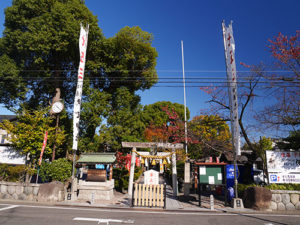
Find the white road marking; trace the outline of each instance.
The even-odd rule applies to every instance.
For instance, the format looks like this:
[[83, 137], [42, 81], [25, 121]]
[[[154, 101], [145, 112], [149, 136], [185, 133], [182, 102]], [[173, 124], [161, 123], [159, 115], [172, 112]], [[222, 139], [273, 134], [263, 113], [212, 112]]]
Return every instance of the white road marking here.
[[110, 222], [119, 223], [132, 224], [135, 222], [132, 220], [124, 220], [108, 219], [92, 218], [77, 217], [72, 220], [83, 221], [94, 221], [99, 223], [97, 224], [103, 223], [107, 223], [105, 224], [109, 225]]
[[[272, 214], [268, 214], [246, 213], [236, 212], [230, 213], [232, 212], [224, 213], [206, 213], [202, 211], [196, 212], [184, 212], [184, 210], [182, 210], [182, 212], [175, 211], [177, 212], [159, 211], [142, 211], [127, 209], [122, 210], [116, 209], [109, 209], [93, 208], [73, 207], [62, 207], [52, 206], [32, 205], [17, 205], [17, 207], [37, 208], [52, 209], [76, 210], [79, 211], [86, 211], [107, 212], [111, 212], [126, 213], [126, 214], [130, 213], [137, 214], [137, 213], [142, 214], [150, 214], [171, 215], [195, 215], [222, 216], [244, 216], [242, 215], [250, 216], [254, 216], [275, 217], [293, 217], [300, 218], [300, 215], [292, 215]], [[9, 205], [7, 204], [0, 204], [1, 205]]]
[[19, 205], [10, 205], [10, 206], [3, 208], [0, 209], [0, 211], [2, 211], [14, 208], [19, 207]]

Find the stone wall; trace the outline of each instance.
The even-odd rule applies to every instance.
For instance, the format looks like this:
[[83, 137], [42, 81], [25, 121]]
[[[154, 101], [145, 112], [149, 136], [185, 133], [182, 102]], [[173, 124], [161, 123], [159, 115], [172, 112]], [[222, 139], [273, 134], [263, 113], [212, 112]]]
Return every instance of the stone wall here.
[[271, 190], [272, 194], [272, 198], [271, 203], [269, 209], [274, 210], [272, 211], [279, 210], [300, 210], [300, 191], [293, 191], [275, 190]]
[[0, 181], [0, 199], [9, 199], [20, 200], [37, 201], [37, 198], [39, 190], [40, 184], [29, 184], [27, 185], [23, 183], [7, 182]]

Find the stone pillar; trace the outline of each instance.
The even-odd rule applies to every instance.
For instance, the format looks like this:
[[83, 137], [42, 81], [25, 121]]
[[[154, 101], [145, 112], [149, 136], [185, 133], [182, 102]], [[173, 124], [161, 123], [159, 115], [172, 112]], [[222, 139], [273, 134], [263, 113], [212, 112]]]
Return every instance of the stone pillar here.
[[176, 153], [175, 149], [172, 149], [172, 180], [173, 192], [173, 196], [177, 196], [178, 192], [177, 174], [176, 161]]
[[188, 161], [185, 162], [184, 177], [184, 194], [185, 196], [189, 196], [190, 192], [190, 162]]
[[77, 200], [77, 196], [78, 186], [77, 187], [78, 183], [77, 185], [78, 181], [77, 178], [74, 178], [72, 181], [72, 191], [71, 189], [72, 197], [71, 195], [72, 201], [73, 201]]
[[130, 173], [129, 180], [128, 193], [130, 199], [132, 197], [133, 187], [134, 174], [135, 164], [136, 153], [136, 149], [134, 146], [132, 150], [131, 160]]

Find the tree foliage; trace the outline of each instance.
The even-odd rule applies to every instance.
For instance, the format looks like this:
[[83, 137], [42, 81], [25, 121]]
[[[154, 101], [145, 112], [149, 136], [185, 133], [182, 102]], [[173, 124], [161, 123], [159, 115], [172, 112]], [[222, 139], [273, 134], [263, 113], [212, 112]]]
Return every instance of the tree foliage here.
[[300, 150], [300, 130], [295, 130], [297, 131], [291, 131], [288, 137], [284, 138], [283, 137], [283, 141], [280, 141], [277, 145], [279, 149], [284, 149], [288, 150], [292, 149], [298, 151]]
[[41, 166], [40, 173], [40, 177], [41, 177], [43, 181], [57, 181], [64, 182], [69, 178], [71, 177], [72, 173], [72, 163], [65, 158], [61, 158], [59, 159], [52, 161], [54, 162], [48, 163], [43, 162], [43, 163]]
[[[103, 37], [102, 33], [97, 24], [97, 19], [80, 0], [69, 0], [65, 1], [59, 0], [15, 0], [11, 7], [6, 8], [5, 13], [5, 28], [3, 36], [0, 40], [0, 53], [1, 59], [0, 63], [3, 64], [3, 60], [8, 59], [11, 61], [10, 66], [16, 70], [10, 70], [9, 74], [17, 78], [19, 88], [27, 90], [21, 95], [7, 90], [9, 94], [18, 99], [25, 98], [25, 107], [37, 108], [37, 105], [47, 106], [49, 101], [53, 96], [57, 87], [61, 90], [62, 97], [66, 103], [71, 103], [73, 100], [75, 84], [71, 79], [76, 77], [79, 59], [78, 42], [80, 23], [87, 24], [90, 26], [88, 51], [88, 60], [92, 60], [94, 50], [97, 46]], [[9, 101], [3, 103], [10, 103], [10, 107], [13, 102]]]
[[[177, 103], [173, 103], [166, 101], [156, 102], [156, 103], [144, 106], [142, 114], [142, 120], [147, 127], [144, 133], [145, 139], [149, 141], [160, 142], [170, 142], [175, 143], [184, 142], [184, 105]], [[187, 107], [187, 119], [189, 119], [190, 112]]]
[[89, 23], [88, 43], [84, 87], [82, 99], [82, 114], [80, 124], [80, 140], [79, 147], [84, 151], [96, 151], [105, 146], [115, 149], [119, 149], [122, 140], [140, 140], [143, 133], [144, 126], [140, 120], [140, 98], [135, 91], [148, 89], [157, 82], [156, 64], [157, 52], [152, 46], [153, 35], [137, 27], [123, 27], [115, 36], [108, 38], [104, 37], [101, 30], [98, 26], [98, 20], [81, 0], [53, 0], [49, 1], [43, 0], [15, 0], [5, 11], [5, 28], [3, 36], [0, 40], [0, 63], [6, 66], [0, 73], [0, 103], [4, 103], [6, 107], [10, 108], [14, 107], [20, 109], [36, 109], [40, 106], [48, 106], [55, 93], [60, 93], [58, 97], [64, 101], [67, 111], [72, 108], [76, 84], [79, 59], [78, 42], [81, 22], [84, 26]]
[[20, 115], [18, 115], [16, 122], [12, 122], [7, 120], [3, 121], [0, 125], [0, 127], [8, 132], [8, 139], [11, 143], [11, 147], [17, 151], [22, 155], [29, 156], [31, 164], [37, 163], [38, 159], [39, 159], [43, 143], [44, 137], [45, 132], [48, 131], [48, 137], [47, 144], [44, 151], [44, 158], [50, 158], [52, 151], [53, 144], [55, 143], [57, 148], [56, 148], [58, 152], [61, 151], [60, 147], [63, 143], [66, 137], [65, 131], [61, 130], [58, 131], [57, 135], [55, 135], [55, 128], [53, 125], [53, 117], [49, 117], [47, 114], [48, 110], [44, 109], [44, 110], [35, 111], [31, 112], [26, 110]]
[[218, 115], [199, 115], [201, 116], [196, 116], [190, 121], [188, 125], [189, 129], [189, 132], [192, 137], [193, 142], [190, 146], [189, 152], [192, 158], [196, 158], [212, 156], [219, 156], [222, 152], [229, 151], [231, 146], [231, 136], [228, 124]]
[[300, 85], [299, 81], [300, 77], [300, 31], [297, 31], [295, 36], [286, 36], [280, 33], [274, 38], [269, 40], [270, 45], [268, 46], [272, 55], [275, 60], [275, 68], [286, 72], [278, 74], [279, 73], [264, 74], [264, 78], [268, 80], [270, 86], [269, 90], [266, 89], [267, 94], [272, 96], [273, 100], [272, 104], [266, 106], [260, 113], [261, 116], [257, 117], [259, 121], [273, 128], [287, 127], [297, 128], [300, 124]]

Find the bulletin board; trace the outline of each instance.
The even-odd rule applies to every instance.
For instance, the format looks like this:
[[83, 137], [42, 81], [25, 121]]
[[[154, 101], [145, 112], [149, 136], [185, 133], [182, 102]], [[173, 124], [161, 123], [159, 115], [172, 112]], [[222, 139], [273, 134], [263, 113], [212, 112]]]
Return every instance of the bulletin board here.
[[224, 176], [224, 167], [222, 166], [210, 166], [202, 165], [200, 166], [199, 167], [199, 180], [200, 184], [221, 185], [222, 184], [224, 184], [225, 177]]

